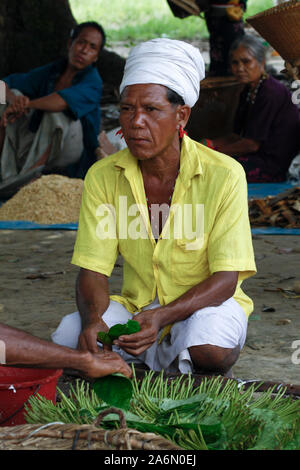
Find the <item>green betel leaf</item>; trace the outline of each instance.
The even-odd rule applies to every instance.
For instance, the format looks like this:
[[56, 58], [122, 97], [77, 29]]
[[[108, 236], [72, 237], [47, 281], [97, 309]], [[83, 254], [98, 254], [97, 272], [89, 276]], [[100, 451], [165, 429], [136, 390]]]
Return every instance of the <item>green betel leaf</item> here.
[[140, 329], [140, 325], [137, 321], [133, 320], [128, 320], [127, 325], [127, 329], [128, 333], [126, 334], [131, 334], [139, 332], [141, 328]]
[[99, 398], [109, 405], [125, 410], [129, 409], [131, 400], [133, 395], [133, 386], [131, 380], [119, 373], [115, 373], [95, 380], [92, 387], [98, 397]]
[[112, 341], [108, 333], [101, 331], [99, 332], [98, 332], [97, 336], [99, 340], [102, 344], [108, 345], [112, 344]]
[[125, 335], [129, 335], [140, 331], [140, 325], [137, 321], [133, 320], [127, 320], [129, 321], [125, 324], [117, 324], [111, 327], [109, 330], [108, 334], [112, 341], [119, 338], [119, 336]]
[[119, 336], [128, 334], [127, 333], [127, 325], [125, 324], [116, 324], [110, 328], [108, 333], [111, 339], [114, 340], [119, 338]]

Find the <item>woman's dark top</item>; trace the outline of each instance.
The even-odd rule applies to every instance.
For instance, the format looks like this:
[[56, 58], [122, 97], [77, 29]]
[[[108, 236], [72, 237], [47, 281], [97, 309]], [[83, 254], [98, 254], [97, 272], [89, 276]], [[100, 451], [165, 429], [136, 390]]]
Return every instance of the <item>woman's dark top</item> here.
[[291, 94], [287, 87], [271, 76], [268, 76], [261, 84], [253, 104], [247, 101], [248, 87], [243, 90], [235, 117], [234, 132], [245, 138], [251, 139], [260, 143], [260, 147], [257, 152], [241, 157], [234, 157], [243, 165], [247, 175], [248, 182], [271, 182], [284, 181], [291, 162], [300, 149], [300, 114], [297, 106], [293, 104]]

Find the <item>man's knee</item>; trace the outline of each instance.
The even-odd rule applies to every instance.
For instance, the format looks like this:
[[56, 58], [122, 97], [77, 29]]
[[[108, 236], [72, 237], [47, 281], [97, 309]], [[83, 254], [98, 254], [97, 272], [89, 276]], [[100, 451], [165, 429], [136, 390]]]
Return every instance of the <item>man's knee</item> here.
[[189, 348], [190, 355], [196, 371], [211, 373], [217, 373], [224, 374], [230, 370], [230, 369], [238, 359], [240, 351], [239, 345], [234, 348], [224, 348], [208, 344], [204, 344], [206, 345], [193, 346]]

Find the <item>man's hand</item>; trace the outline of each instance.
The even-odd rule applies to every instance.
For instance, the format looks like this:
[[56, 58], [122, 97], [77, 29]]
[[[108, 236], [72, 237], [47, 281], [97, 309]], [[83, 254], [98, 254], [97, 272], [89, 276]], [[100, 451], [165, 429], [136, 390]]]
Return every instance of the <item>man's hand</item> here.
[[26, 96], [22, 95], [23, 96], [15, 96], [13, 100], [10, 101], [9, 106], [15, 114], [20, 115], [21, 115], [27, 112], [29, 108], [30, 99]]
[[[95, 353], [98, 351], [97, 340], [97, 335], [99, 331], [107, 332], [109, 329], [105, 322], [102, 320], [101, 315], [107, 310], [109, 303], [108, 281], [106, 276], [100, 273], [81, 268], [76, 283], [76, 297], [78, 308], [82, 321], [82, 332], [79, 337], [78, 344], [78, 349]], [[104, 346], [104, 349], [111, 350], [110, 346]]]
[[127, 335], [123, 335], [118, 338], [118, 340], [115, 340], [113, 344], [118, 346], [128, 353], [134, 356], [138, 356], [150, 347], [156, 341], [158, 333], [160, 328], [159, 317], [159, 308], [155, 309], [150, 309], [139, 313], [132, 318], [140, 323], [141, 329], [138, 333]]
[[0, 338], [5, 345], [5, 350], [2, 358], [5, 365], [26, 366], [61, 369], [62, 368], [69, 368], [80, 371], [87, 377], [94, 378], [103, 376], [119, 372], [130, 378], [132, 373], [131, 369], [118, 354], [110, 351], [101, 351], [97, 350], [94, 354], [88, 351], [80, 351], [53, 343], [34, 336], [26, 332], [0, 323]]
[[111, 351], [99, 351], [94, 354], [90, 354], [88, 359], [85, 361], [84, 366], [81, 367], [81, 371], [87, 376], [91, 378], [97, 378], [112, 374], [117, 372], [122, 374], [129, 378], [132, 376], [132, 371], [128, 364], [116, 353]]
[[[104, 321], [100, 320], [99, 322], [95, 323], [88, 324], [83, 330], [79, 337], [77, 349], [84, 351], [89, 351], [92, 353], [97, 353], [99, 350], [97, 343], [98, 340], [97, 335], [99, 331], [108, 332], [109, 328]], [[107, 351], [111, 351], [112, 347], [108, 345], [103, 345], [103, 349]]]
[[3, 112], [0, 123], [0, 127], [5, 128], [6, 128], [8, 123], [12, 123], [15, 122], [18, 117], [21, 117], [16, 113], [14, 112], [11, 106], [8, 106], [4, 112]]
[[6, 127], [8, 123], [13, 123], [17, 119], [28, 112], [30, 100], [28, 97], [24, 96], [14, 96], [14, 97], [10, 102], [10, 103], [2, 115], [0, 126], [2, 127]]

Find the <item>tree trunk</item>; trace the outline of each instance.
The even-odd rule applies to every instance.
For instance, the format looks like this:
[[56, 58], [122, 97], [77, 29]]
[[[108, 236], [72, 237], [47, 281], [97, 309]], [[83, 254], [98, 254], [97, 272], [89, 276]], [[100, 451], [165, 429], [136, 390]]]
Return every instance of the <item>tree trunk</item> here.
[[98, 70], [104, 82], [117, 88], [120, 84], [122, 79], [125, 63], [125, 59], [113, 52], [103, 49], [100, 54], [98, 64]]
[[[66, 54], [69, 35], [72, 28], [76, 23], [71, 11], [68, 0], [0, 0], [0, 78], [16, 72], [24, 72], [52, 61]], [[99, 72], [104, 81], [114, 86], [118, 86], [121, 80], [125, 63], [125, 60], [116, 54], [103, 50], [100, 55], [98, 63]]]
[[0, 42], [1, 46], [0, 67], [0, 71], [2, 77], [15, 72], [23, 72], [35, 67], [46, 64], [60, 56], [66, 52], [67, 40], [71, 29], [76, 23], [69, 7], [68, 0], [1, 0], [0, 7]]

